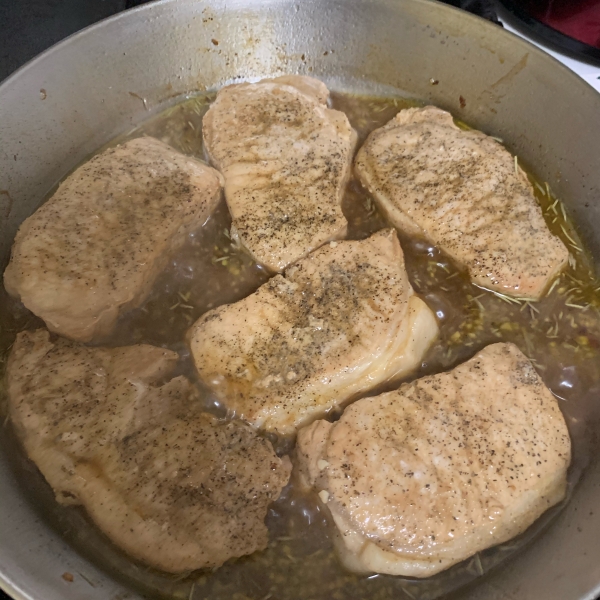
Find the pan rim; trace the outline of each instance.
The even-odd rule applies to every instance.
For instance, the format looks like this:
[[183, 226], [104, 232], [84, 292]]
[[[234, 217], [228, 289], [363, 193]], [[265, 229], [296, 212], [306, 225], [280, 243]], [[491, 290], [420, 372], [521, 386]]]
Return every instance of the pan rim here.
[[[85, 42], [88, 37], [112, 27], [118, 22], [135, 19], [146, 13], [169, 9], [184, 4], [199, 4], [193, 0], [158, 0], [148, 4], [132, 8], [102, 20], [70, 35], [30, 60], [0, 83], [0, 100], [20, 78], [26, 77], [30, 70], [47, 61], [58, 60], [57, 55], [76, 44]], [[512, 35], [512, 42], [544, 61], [554, 69], [560, 68], [563, 78], [569, 77], [572, 86], [570, 93], [595, 97], [600, 110], [600, 97], [594, 88], [553, 57], [529, 42], [504, 29], [504, 34]], [[478, 26], [489, 31], [496, 31], [498, 26], [448, 5], [432, 0], [404, 0], [407, 4], [433, 6], [440, 11], [456, 15], [460, 14], [460, 18], [477, 22]], [[19, 600], [35, 600], [33, 596], [28, 595], [11, 577], [0, 568], [0, 588]], [[390, 0], [358, 0], [364, 4], [393, 6], [395, 3]], [[600, 590], [600, 582], [598, 582], [596, 589], [588, 598], [591, 600]], [[0, 123], [0, 133], [3, 128]], [[234, 4], [231, 9], [236, 9]], [[341, 4], [345, 0], [339, 0]]]

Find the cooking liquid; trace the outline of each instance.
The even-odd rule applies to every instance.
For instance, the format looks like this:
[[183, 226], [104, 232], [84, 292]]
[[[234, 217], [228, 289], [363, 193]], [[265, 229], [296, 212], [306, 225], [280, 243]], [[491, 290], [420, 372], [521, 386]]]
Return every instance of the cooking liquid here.
[[[48, 521], [84, 555], [150, 597], [222, 600], [305, 600], [396, 599], [431, 600], [445, 595], [480, 576], [515, 553], [540, 532], [562, 507], [551, 509], [521, 536], [484, 552], [426, 580], [376, 575], [366, 577], [349, 574], [340, 567], [332, 548], [328, 518], [315, 493], [302, 493], [294, 479], [268, 511], [270, 542], [267, 550], [230, 562], [213, 572], [198, 572], [174, 578], [131, 561], [93, 526], [81, 508], [59, 506], [41, 475], [21, 450], [6, 419], [3, 439], [27, 495]], [[600, 385], [600, 283], [592, 273], [592, 263], [560, 202], [553, 197], [548, 187], [533, 179], [535, 193], [550, 229], [561, 238], [571, 252], [570, 265], [553, 284], [550, 292], [539, 302], [521, 302], [477, 288], [446, 256], [425, 241], [399, 233], [411, 284], [437, 315], [441, 335], [411, 379], [449, 369], [466, 360], [489, 343], [512, 341], [531, 359], [547, 385], [558, 398], [573, 440], [573, 461], [569, 474], [571, 491], [587, 461], [589, 440], [585, 423], [592, 418]], [[197, 382], [197, 377], [184, 340], [186, 331], [197, 318], [214, 307], [239, 300], [255, 290], [268, 279], [268, 274], [229, 238], [230, 218], [224, 202], [174, 257], [143, 305], [121, 317], [113, 335], [102, 343], [113, 346], [148, 343], [174, 349], [181, 354], [180, 372]], [[113, 143], [147, 134], [158, 138], [185, 153], [205, 159], [201, 131], [202, 120], [212, 96], [196, 96], [170, 108]], [[332, 107], [345, 111], [362, 142], [369, 132], [387, 122], [401, 109], [417, 104], [404, 98], [372, 98], [333, 93]], [[369, 196], [354, 179], [349, 185], [343, 203], [351, 239], [361, 239], [388, 225]], [[0, 313], [0, 357], [2, 370], [17, 331], [37, 328], [44, 324], [1, 290], [0, 303], [7, 308]], [[224, 409], [199, 382], [207, 409], [224, 416]], [[274, 440], [278, 453], [290, 451], [290, 441]], [[381, 387], [368, 396], [399, 386], [395, 384]]]

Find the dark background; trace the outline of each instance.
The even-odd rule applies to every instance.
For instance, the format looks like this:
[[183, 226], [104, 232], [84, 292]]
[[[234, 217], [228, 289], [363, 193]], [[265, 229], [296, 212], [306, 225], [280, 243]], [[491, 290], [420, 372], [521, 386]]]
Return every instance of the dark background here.
[[128, 0], [0, 0], [0, 80], [4, 79], [20, 66], [60, 40], [97, 21], [128, 8]]

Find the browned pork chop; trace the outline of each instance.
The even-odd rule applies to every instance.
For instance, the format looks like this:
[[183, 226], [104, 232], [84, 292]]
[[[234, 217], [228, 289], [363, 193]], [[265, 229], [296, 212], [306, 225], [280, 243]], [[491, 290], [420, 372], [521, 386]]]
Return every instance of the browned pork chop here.
[[566, 474], [570, 461], [570, 438], [556, 399], [543, 383], [527, 358], [512, 344], [492, 344], [470, 360], [447, 373], [432, 375], [401, 386], [400, 390], [357, 401], [334, 424], [319, 420], [298, 433], [297, 455], [304, 480], [318, 490], [322, 501], [327, 504], [337, 528], [337, 548], [344, 563], [351, 570], [419, 577], [430, 576], [490, 546], [506, 541], [529, 527], [544, 511], [565, 498]]
[[299, 427], [385, 381], [406, 374], [416, 367], [439, 331], [432, 311], [414, 293], [407, 276], [402, 253], [395, 230], [381, 230], [364, 241], [332, 242], [266, 283], [255, 293], [237, 303], [220, 307], [202, 316], [191, 329], [191, 350], [200, 376], [226, 406], [256, 427], [291, 435]]
[[232, 231], [257, 262], [274, 272], [281, 272], [289, 265], [328, 241], [346, 237], [347, 222], [341, 210], [342, 195], [351, 171], [351, 163], [357, 137], [343, 113], [327, 108], [328, 88], [318, 80], [302, 76], [287, 76], [252, 84], [239, 84], [223, 88], [204, 117], [203, 130], [205, 145], [212, 162], [224, 174], [226, 199], [233, 220]]
[[542, 295], [550, 282], [568, 261], [568, 252], [562, 242], [548, 230], [528, 179], [509, 153], [496, 140], [477, 131], [464, 131], [455, 126], [451, 114], [434, 107], [404, 109], [385, 126], [373, 131], [357, 155], [354, 167], [359, 178], [394, 225], [410, 234], [424, 236], [442, 249], [461, 265], [467, 268], [474, 283], [485, 288], [511, 295], [535, 299]]
[[156, 139], [143, 137], [104, 151], [80, 167], [63, 181], [54, 195], [20, 226], [13, 246], [11, 260], [4, 274], [5, 289], [12, 295], [20, 298], [27, 308], [43, 319], [50, 330], [80, 341], [88, 341], [110, 333], [120, 313], [142, 302], [173, 251], [183, 243], [186, 235], [204, 223], [220, 199], [221, 177], [216, 171], [199, 161], [181, 154]]
[[264, 522], [268, 504], [277, 498], [289, 478], [290, 460], [277, 458], [269, 442], [257, 436], [248, 426], [240, 422], [223, 423], [203, 411], [189, 381], [181, 376], [167, 380], [178, 358], [177, 353], [146, 345], [117, 348], [87, 348], [63, 339], [52, 341], [47, 330], [19, 333], [8, 363], [8, 388], [11, 418], [27, 452], [53, 488], [59, 503], [83, 505], [96, 523], [113, 542], [134, 557], [164, 571], [179, 572], [206, 567], [218, 567], [229, 558], [242, 556], [267, 547], [267, 529]]

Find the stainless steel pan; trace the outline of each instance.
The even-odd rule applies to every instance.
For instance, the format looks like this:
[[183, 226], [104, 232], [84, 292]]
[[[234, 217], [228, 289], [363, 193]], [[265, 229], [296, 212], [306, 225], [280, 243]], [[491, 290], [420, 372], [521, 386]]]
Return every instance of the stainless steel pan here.
[[[472, 125], [498, 136], [565, 200], [591, 250], [600, 260], [600, 96], [568, 70], [535, 48], [492, 25], [441, 4], [420, 0], [163, 0], [105, 21], [59, 44], [20, 70], [0, 87], [0, 263], [3, 267], [16, 229], [58, 180], [97, 148], [187, 92], [215, 88], [228, 81], [295, 72], [317, 75], [338, 88], [404, 90], [449, 110]], [[0, 585], [17, 598], [44, 600], [132, 600], [140, 596], [74, 551], [32, 506], [21, 485], [32, 473], [16, 473], [9, 465], [5, 443], [0, 454]], [[566, 510], [540, 538], [501, 568], [460, 593], [460, 598], [495, 600], [592, 600], [600, 590], [600, 460], [592, 461]], [[67, 571], [75, 576], [71, 584], [60, 577]]]

